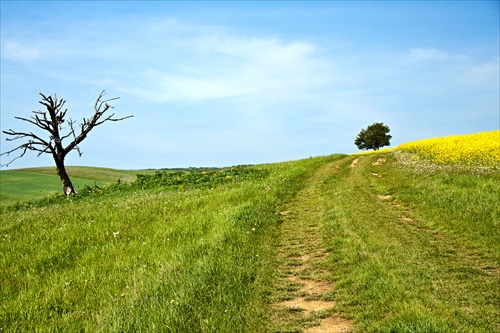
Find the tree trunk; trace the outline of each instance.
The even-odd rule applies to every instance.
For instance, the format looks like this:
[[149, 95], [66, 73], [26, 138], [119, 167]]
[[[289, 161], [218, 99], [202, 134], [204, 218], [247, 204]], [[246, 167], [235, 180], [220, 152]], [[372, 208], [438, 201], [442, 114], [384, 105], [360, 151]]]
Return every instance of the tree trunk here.
[[63, 171], [59, 170], [59, 175], [62, 183], [62, 187], [65, 194], [68, 196], [72, 193], [76, 193], [74, 189], [71, 181], [65, 170], [66, 169], [61, 170]]
[[64, 192], [66, 196], [68, 196], [73, 193], [76, 193], [73, 186], [71, 181], [65, 169], [64, 162], [62, 161], [56, 161], [56, 165], [58, 169], [58, 174], [61, 180], [62, 184], [63, 192]]

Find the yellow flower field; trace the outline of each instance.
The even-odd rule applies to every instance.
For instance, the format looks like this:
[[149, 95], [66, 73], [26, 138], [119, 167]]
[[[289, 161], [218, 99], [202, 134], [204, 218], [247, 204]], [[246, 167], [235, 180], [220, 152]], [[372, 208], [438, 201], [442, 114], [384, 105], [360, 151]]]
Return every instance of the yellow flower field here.
[[469, 168], [489, 168], [500, 169], [500, 129], [488, 132], [481, 132], [473, 134], [433, 138], [405, 143], [397, 147], [397, 150], [416, 154], [421, 158], [429, 160], [440, 164], [449, 165], [461, 166]]

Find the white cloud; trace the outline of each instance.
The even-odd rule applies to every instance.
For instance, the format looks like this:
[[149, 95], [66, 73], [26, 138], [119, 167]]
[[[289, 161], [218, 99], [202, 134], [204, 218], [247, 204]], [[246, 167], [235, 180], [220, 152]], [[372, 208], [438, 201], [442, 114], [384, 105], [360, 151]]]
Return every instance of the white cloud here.
[[[272, 103], [310, 98], [318, 87], [325, 86], [332, 78], [332, 64], [323, 58], [316, 46], [304, 40], [285, 40], [267, 37], [238, 36], [222, 27], [189, 25], [172, 18], [154, 22], [126, 35], [110, 27], [105, 33], [94, 31], [92, 27], [73, 28], [70, 35], [62, 34], [57, 39], [40, 39], [32, 42], [28, 39], [19, 42], [11, 40], [2, 44], [2, 54], [7, 59], [26, 62], [44, 59], [48, 65], [38, 69], [46, 75], [61, 80], [93, 84], [105, 82], [106, 88], [135, 96], [149, 102], [162, 103], [176, 101], [193, 102], [237, 97], [252, 98]], [[45, 49], [58, 50], [49, 54]]]
[[407, 62], [412, 63], [420, 63], [432, 61], [443, 61], [453, 59], [465, 59], [465, 55], [451, 55], [445, 52], [437, 50], [433, 48], [413, 48], [415, 49], [410, 49], [409, 53], [405, 57]]
[[[176, 100], [193, 101], [260, 94], [261, 97], [270, 96], [277, 98], [286, 94], [298, 95], [328, 81], [329, 77], [330, 65], [320, 57], [314, 46], [302, 41], [287, 42], [275, 39], [263, 38], [237, 38], [226, 35], [202, 35], [183, 40], [177, 56], [170, 53], [166, 64], [137, 73], [143, 83], [133, 87], [120, 87], [130, 93], [134, 93], [142, 97], [160, 102]], [[181, 45], [175, 41], [163, 41], [170, 45]]]
[[497, 58], [495, 61], [487, 62], [481, 64], [473, 67], [468, 70], [463, 74], [460, 81], [468, 86], [474, 86], [480, 88], [486, 88], [490, 87], [498, 91], [500, 82], [500, 59]]
[[23, 45], [16, 41], [6, 41], [4, 44], [3, 42], [1, 47], [2, 51], [2, 56], [9, 60], [23, 62], [30, 62], [35, 60], [39, 58], [42, 52], [37, 48], [33, 46]]

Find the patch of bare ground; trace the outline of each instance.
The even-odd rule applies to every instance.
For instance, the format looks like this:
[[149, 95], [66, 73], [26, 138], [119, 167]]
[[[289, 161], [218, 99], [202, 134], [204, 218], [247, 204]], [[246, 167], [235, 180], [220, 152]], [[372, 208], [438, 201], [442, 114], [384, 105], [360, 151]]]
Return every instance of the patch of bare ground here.
[[315, 311], [323, 310], [331, 308], [333, 304], [329, 301], [313, 300], [306, 299], [305, 297], [301, 297], [288, 301], [281, 302], [281, 305], [287, 307], [292, 308], [296, 308], [304, 311], [308, 313]]
[[414, 220], [408, 217], [404, 216], [400, 216], [401, 220], [408, 222], [414, 222]]
[[373, 161], [372, 165], [383, 165], [386, 161], [386, 159], [384, 158], [379, 158], [374, 162]]
[[[335, 283], [328, 278], [330, 273], [325, 269], [328, 255], [323, 246], [321, 225], [324, 212], [321, 203], [321, 198], [319, 188], [332, 173], [338, 172], [339, 168], [335, 163], [329, 163], [320, 168], [312, 175], [305, 188], [297, 194], [296, 198], [280, 213], [284, 221], [280, 230], [278, 261], [277, 266], [279, 279], [274, 303], [275, 313], [272, 332], [336, 333], [347, 332], [352, 329], [352, 321], [343, 318], [335, 310]], [[351, 166], [355, 165], [357, 160]]]
[[308, 328], [304, 333], [345, 333], [350, 331], [352, 324], [338, 317], [328, 317], [323, 320], [321, 326], [312, 327]]
[[350, 166], [353, 167], [355, 167], [359, 161], [361, 159], [365, 157], [363, 156], [358, 157], [357, 159], [353, 160], [353, 161]]

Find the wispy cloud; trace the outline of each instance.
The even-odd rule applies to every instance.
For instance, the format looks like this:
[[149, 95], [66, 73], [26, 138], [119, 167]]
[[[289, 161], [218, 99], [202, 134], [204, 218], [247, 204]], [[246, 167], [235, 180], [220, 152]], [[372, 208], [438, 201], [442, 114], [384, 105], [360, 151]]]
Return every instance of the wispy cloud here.
[[2, 56], [9, 60], [17, 62], [30, 62], [35, 60], [39, 58], [41, 54], [41, 50], [35, 47], [24, 44], [18, 41], [10, 40], [6, 40], [8, 41], [2, 42], [1, 48], [2, 52]]
[[[141, 79], [136, 87], [121, 87], [126, 91], [153, 101], [163, 102], [177, 100], [194, 101], [260, 94], [261, 97], [272, 96], [276, 98], [291, 94], [296, 96], [328, 81], [328, 73], [330, 66], [319, 54], [314, 45], [303, 41], [284, 41], [276, 39], [235, 37], [228, 35], [202, 35], [183, 40], [181, 53], [189, 56], [169, 59], [169, 63], [137, 73]], [[178, 45], [174, 39], [166, 44]]]
[[500, 60], [498, 57], [495, 61], [487, 62], [473, 66], [466, 71], [461, 75], [461, 83], [468, 86], [473, 86], [477, 88], [489, 88], [500, 89]]
[[463, 60], [467, 58], [463, 55], [452, 55], [446, 52], [434, 49], [435, 48], [413, 48], [415, 49], [410, 49], [409, 53], [405, 57], [407, 62], [412, 63], [422, 63], [432, 61], [459, 60]]
[[[43, 68], [45, 75], [58, 75], [57, 79], [85, 81], [91, 83], [102, 82], [113, 85], [106, 87], [152, 102], [162, 103], [174, 101], [199, 101], [226, 98], [258, 96], [260, 100], [296, 99], [308, 96], [312, 91], [328, 83], [332, 76], [332, 64], [313, 43], [301, 39], [287, 40], [266, 36], [260, 37], [240, 35], [221, 27], [189, 25], [176, 19], [161, 19], [123, 35], [117, 24], [108, 23], [107, 27], [98, 27], [104, 33], [98, 33], [92, 25], [72, 29], [71, 33], [62, 33], [53, 39], [24, 40], [20, 42], [7, 42], [2, 45], [2, 56], [9, 60], [24, 62], [42, 60], [57, 60], [57, 68]], [[99, 68], [90, 64], [99, 61]], [[54, 51], [47, 54], [47, 48]]]

